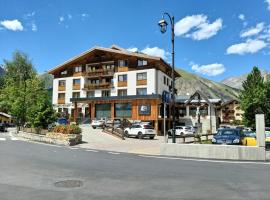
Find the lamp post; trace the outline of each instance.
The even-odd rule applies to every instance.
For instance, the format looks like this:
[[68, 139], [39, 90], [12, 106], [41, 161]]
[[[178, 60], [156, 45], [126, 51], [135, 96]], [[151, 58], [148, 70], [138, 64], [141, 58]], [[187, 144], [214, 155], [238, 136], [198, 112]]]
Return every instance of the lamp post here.
[[158, 23], [158, 24], [160, 27], [161, 34], [166, 32], [168, 23], [165, 21], [164, 17], [166, 16], [170, 19], [171, 29], [171, 33], [172, 51], [172, 87], [172, 113], [173, 117], [172, 122], [173, 120], [172, 138], [172, 143], [174, 143], [176, 142], [175, 131], [175, 82], [174, 65], [174, 35], [175, 37], [174, 30], [174, 16], [170, 16], [170, 14], [166, 12], [164, 14], [163, 12], [162, 18]]

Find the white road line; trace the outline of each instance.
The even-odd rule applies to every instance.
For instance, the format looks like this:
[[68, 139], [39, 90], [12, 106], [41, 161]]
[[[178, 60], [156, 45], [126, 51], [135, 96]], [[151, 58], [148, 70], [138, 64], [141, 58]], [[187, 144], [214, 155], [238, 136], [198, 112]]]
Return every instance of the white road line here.
[[80, 148], [73, 147], [68, 148], [71, 149], [76, 150]]
[[121, 153], [115, 152], [107, 152], [107, 153], [115, 155], [119, 155]]
[[11, 140], [15, 141], [19, 140], [17, 138], [13, 137], [12, 136]]
[[150, 158], [169, 159], [167, 160], [181, 160], [190, 161], [205, 162], [220, 163], [237, 164], [253, 164], [266, 165], [270, 165], [270, 163], [268, 162], [264, 162], [242, 161], [233, 161], [217, 160], [209, 160], [199, 159], [185, 158], [169, 157], [158, 156], [142, 155], [138, 155], [139, 157]]
[[5, 138], [0, 138], [0, 141], [5, 141], [7, 139]]
[[93, 152], [100, 152], [96, 150], [87, 149], [87, 150], [84, 151]]

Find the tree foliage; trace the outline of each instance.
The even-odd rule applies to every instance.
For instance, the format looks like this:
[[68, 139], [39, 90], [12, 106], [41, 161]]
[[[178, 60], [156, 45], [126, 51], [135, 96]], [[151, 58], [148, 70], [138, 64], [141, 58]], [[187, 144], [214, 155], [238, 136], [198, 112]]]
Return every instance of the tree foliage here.
[[37, 73], [28, 57], [23, 53], [17, 51], [13, 55], [12, 61], [4, 60], [5, 74], [3, 87], [0, 94], [0, 109], [4, 110], [12, 115], [15, 119], [17, 125], [21, 126], [27, 123], [34, 127], [41, 127], [45, 128], [54, 121], [56, 116], [49, 99], [47, 91], [44, 87], [44, 84], [42, 80], [40, 80]]
[[268, 94], [268, 100], [269, 98], [270, 87], [270, 82], [269, 80], [265, 81], [261, 74], [260, 70], [256, 67], [254, 67], [250, 74], [247, 77], [246, 81], [243, 82], [243, 92], [242, 90], [239, 97], [241, 103], [241, 107], [244, 112], [243, 118], [245, 125], [253, 127], [255, 127], [255, 114], [265, 114], [267, 125], [269, 122], [269, 108], [270, 110], [269, 103], [269, 99], [268, 101], [267, 98], [267, 94]]

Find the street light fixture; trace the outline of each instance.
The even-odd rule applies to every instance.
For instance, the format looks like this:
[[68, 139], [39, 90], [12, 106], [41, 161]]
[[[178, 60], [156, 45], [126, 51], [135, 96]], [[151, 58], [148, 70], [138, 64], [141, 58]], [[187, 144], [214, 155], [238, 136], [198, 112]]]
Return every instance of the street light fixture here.
[[166, 16], [170, 19], [171, 29], [171, 33], [172, 51], [172, 113], [173, 117], [172, 122], [173, 122], [172, 135], [172, 143], [176, 143], [175, 130], [175, 82], [174, 65], [174, 59], [175, 61], [174, 54], [174, 35], [175, 37], [174, 30], [174, 16], [170, 16], [170, 14], [166, 12], [164, 14], [163, 12], [162, 18], [158, 23], [158, 24], [160, 27], [161, 34], [166, 32], [168, 23], [165, 21], [164, 16]]

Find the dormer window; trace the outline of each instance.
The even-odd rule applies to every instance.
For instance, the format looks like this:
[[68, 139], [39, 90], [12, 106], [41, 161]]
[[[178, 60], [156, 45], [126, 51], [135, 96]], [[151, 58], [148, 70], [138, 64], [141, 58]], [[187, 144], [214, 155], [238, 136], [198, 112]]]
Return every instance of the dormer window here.
[[122, 67], [123, 66], [128, 66], [128, 60], [118, 60], [118, 66]]
[[146, 66], [148, 64], [147, 60], [138, 60], [138, 66]]
[[63, 72], [62, 70], [60, 74], [63, 75], [67, 75], [67, 70], [64, 70]]
[[82, 66], [77, 66], [74, 68], [74, 72], [82, 72]]

